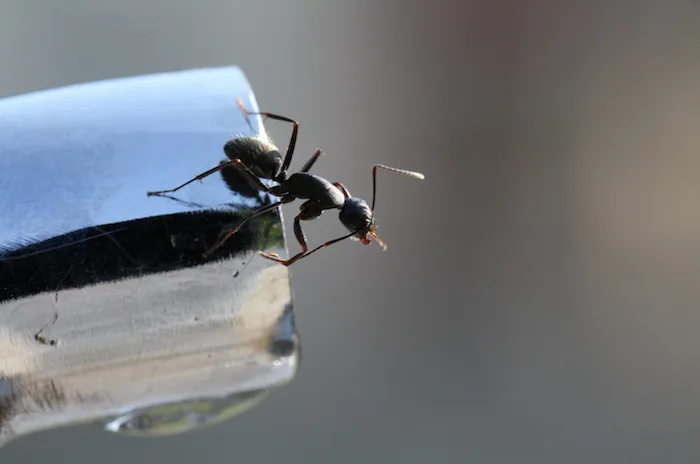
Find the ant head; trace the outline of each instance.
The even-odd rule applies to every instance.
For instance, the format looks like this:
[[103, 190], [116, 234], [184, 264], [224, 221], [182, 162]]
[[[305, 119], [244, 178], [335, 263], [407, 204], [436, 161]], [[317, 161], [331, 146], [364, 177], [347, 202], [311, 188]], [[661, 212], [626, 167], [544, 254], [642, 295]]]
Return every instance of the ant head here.
[[365, 245], [371, 245], [370, 237], [374, 239], [382, 248], [386, 249], [386, 246], [376, 234], [376, 225], [373, 211], [365, 201], [359, 198], [351, 197], [346, 199], [345, 203], [339, 214], [340, 222], [351, 232], [355, 232], [352, 238], [359, 240]]
[[376, 178], [377, 170], [381, 169], [419, 179], [424, 179], [424, 175], [420, 173], [401, 169], [394, 168], [376, 163], [373, 167], [373, 190], [372, 203], [371, 207], [363, 200], [358, 198], [352, 197], [347, 198], [343, 207], [340, 213], [340, 219], [344, 226], [351, 232], [355, 232], [351, 237], [359, 240], [366, 245], [371, 245], [370, 237], [374, 239], [385, 251], [387, 247], [376, 234], [377, 227], [375, 221], [374, 212], [376, 201]]

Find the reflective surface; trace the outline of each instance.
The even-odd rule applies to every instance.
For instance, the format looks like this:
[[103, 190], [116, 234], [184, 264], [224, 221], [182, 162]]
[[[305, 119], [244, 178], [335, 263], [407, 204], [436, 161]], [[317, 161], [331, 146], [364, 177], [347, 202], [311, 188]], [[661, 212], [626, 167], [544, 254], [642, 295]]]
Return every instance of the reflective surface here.
[[[239, 395], [288, 383], [296, 372], [298, 348], [287, 268], [258, 257], [258, 249], [285, 254], [283, 229], [278, 209], [251, 221], [207, 259], [201, 255], [250, 210], [273, 201], [267, 193], [255, 192], [229, 167], [168, 196], [147, 197], [146, 192], [172, 188], [217, 165], [225, 158], [222, 148], [227, 139], [252, 132], [234, 101], [239, 97], [252, 112], [258, 107], [245, 75], [237, 68], [220, 68], [155, 75], [76, 86], [0, 100], [0, 298], [0, 393], [3, 397], [0, 430], [4, 441], [17, 435], [74, 422], [119, 416], [124, 424], [162, 405], [187, 410], [193, 403], [240, 403]], [[207, 418], [175, 429], [181, 432], [213, 420]], [[253, 125], [266, 138], [259, 118]]]
[[122, 433], [127, 435], [138, 436], [172, 435], [216, 424], [229, 418], [234, 417], [256, 405], [266, 397], [270, 390], [261, 389], [260, 390], [246, 391], [220, 398], [216, 397], [204, 399], [167, 404], [130, 412], [115, 419], [106, 424], [105, 429], [108, 431]]

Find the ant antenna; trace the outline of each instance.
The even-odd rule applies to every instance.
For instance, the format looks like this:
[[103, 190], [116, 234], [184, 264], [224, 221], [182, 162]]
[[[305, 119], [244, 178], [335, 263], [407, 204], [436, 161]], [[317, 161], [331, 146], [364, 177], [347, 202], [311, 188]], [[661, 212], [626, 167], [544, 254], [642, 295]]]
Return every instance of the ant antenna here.
[[394, 168], [387, 166], [379, 164], [375, 164], [373, 167], [373, 190], [372, 205], [371, 209], [373, 212], [375, 208], [376, 192], [376, 178], [377, 168], [380, 168], [389, 171], [405, 175], [411, 177], [423, 180], [426, 177], [422, 174], [417, 172]]

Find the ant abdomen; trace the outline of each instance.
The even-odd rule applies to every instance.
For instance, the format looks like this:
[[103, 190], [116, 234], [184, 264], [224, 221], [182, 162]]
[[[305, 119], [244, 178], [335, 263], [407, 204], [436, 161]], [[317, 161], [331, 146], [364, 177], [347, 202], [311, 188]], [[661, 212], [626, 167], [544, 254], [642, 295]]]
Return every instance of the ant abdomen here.
[[243, 136], [227, 141], [224, 146], [223, 149], [227, 157], [232, 160], [238, 159], [244, 164], [258, 177], [268, 179], [275, 179], [282, 165], [282, 157], [276, 146], [271, 143], [256, 137], [247, 136]]

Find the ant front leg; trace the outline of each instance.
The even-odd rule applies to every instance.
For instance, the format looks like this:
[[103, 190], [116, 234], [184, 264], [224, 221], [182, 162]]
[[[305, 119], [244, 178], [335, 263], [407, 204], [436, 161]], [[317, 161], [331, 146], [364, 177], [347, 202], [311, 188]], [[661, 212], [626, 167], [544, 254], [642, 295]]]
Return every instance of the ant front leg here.
[[321, 249], [351, 237], [357, 233], [352, 231], [351, 233], [333, 240], [326, 242], [312, 250], [306, 253], [301, 253], [286, 261], [279, 259], [278, 255], [272, 254], [268, 255], [263, 253], [261, 255], [269, 259], [279, 262], [284, 265], [287, 266], [303, 258], [307, 257]]
[[308, 247], [306, 237], [301, 227], [300, 220], [311, 220], [320, 216], [323, 210], [314, 203], [308, 201], [301, 205], [302, 211], [294, 218], [294, 234], [302, 249], [300, 253], [287, 260], [282, 259], [277, 253], [270, 253], [260, 252], [260, 255], [268, 259], [278, 262], [284, 266], [288, 266], [299, 259], [300, 259], [307, 253]]

